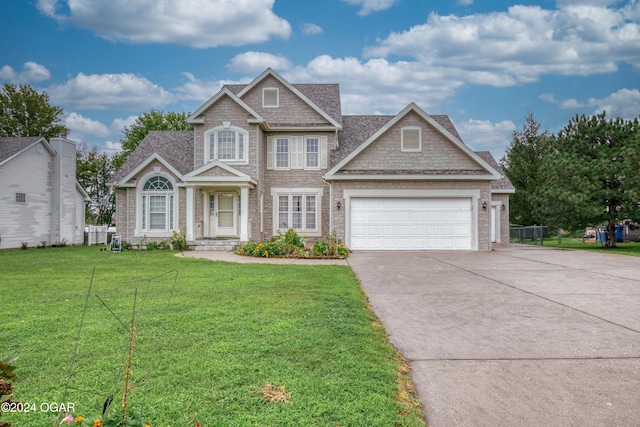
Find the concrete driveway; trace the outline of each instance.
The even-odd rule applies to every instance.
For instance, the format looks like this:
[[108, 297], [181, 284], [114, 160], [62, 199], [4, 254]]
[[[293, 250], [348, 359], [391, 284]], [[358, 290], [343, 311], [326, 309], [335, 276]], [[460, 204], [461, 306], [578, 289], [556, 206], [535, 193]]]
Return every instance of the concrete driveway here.
[[392, 342], [409, 361], [415, 385], [430, 427], [476, 426], [640, 426], [640, 258], [527, 246], [512, 245], [489, 252], [354, 252], [349, 258], [349, 263], [358, 276], [373, 307], [389, 334]]

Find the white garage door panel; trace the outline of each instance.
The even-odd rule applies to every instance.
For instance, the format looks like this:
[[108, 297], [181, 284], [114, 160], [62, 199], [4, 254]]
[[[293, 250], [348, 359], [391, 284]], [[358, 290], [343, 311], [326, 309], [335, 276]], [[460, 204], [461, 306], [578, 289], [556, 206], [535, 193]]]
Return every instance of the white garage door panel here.
[[352, 249], [421, 249], [448, 250], [471, 249], [472, 214], [470, 198], [351, 198], [351, 230], [350, 243]]

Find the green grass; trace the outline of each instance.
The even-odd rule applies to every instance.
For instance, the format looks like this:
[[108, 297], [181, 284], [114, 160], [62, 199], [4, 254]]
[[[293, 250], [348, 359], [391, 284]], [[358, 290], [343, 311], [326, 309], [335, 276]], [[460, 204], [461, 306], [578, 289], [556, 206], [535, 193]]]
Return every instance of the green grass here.
[[602, 244], [598, 242], [598, 243], [592, 241], [583, 243], [581, 239], [574, 239], [563, 237], [559, 245], [557, 237], [555, 238], [544, 240], [544, 246], [549, 247], [593, 251], [603, 253], [612, 253], [631, 256], [640, 256], [640, 243], [636, 242], [617, 243], [617, 248], [604, 248]]
[[[124, 371], [123, 356], [130, 334], [98, 299], [97, 294], [128, 328], [132, 320], [134, 296], [137, 288], [136, 331], [129, 408], [135, 414], [145, 407], [145, 421], [152, 426], [194, 426], [197, 420], [204, 426], [423, 426], [421, 407], [414, 398], [404, 396], [411, 385], [402, 373], [404, 362], [387, 340], [386, 333], [369, 310], [355, 275], [346, 267], [223, 263], [176, 257], [170, 252], [101, 252], [94, 246], [0, 251], [0, 288], [2, 315], [0, 358], [18, 356], [14, 400], [38, 405], [36, 413], [4, 414], [2, 419], [20, 427], [50, 426], [55, 414], [39, 412], [41, 402], [73, 402], [76, 414], [92, 420], [100, 415], [105, 397], [114, 392], [113, 411], [121, 403]], [[94, 266], [95, 273], [70, 384], [65, 394], [69, 368]], [[285, 389], [289, 402], [270, 403], [260, 391], [268, 384]], [[175, 280], [176, 285], [169, 309], [167, 303]]]

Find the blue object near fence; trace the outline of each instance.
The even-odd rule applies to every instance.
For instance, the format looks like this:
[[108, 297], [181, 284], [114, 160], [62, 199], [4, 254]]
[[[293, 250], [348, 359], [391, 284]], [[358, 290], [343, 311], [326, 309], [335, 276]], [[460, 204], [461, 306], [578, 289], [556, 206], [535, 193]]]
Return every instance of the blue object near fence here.
[[[607, 235], [607, 234], [606, 230], [598, 230], [596, 233], [596, 242], [601, 243], [606, 243]], [[616, 226], [615, 231], [615, 241], [618, 242], [623, 242], [623, 230], [622, 226]]]

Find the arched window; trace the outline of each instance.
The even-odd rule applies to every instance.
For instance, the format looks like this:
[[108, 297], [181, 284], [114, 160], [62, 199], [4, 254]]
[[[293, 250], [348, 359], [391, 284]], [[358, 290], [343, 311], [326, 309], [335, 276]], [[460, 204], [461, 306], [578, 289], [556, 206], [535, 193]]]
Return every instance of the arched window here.
[[145, 182], [141, 195], [141, 200], [142, 230], [147, 231], [151, 230], [160, 231], [168, 231], [174, 229], [174, 188], [171, 182], [166, 178], [162, 176], [153, 176]]
[[245, 163], [247, 160], [248, 144], [248, 133], [243, 129], [232, 127], [227, 128], [217, 128], [206, 132], [208, 144], [206, 149], [208, 161], [214, 160], [219, 160], [225, 162], [232, 162]]

